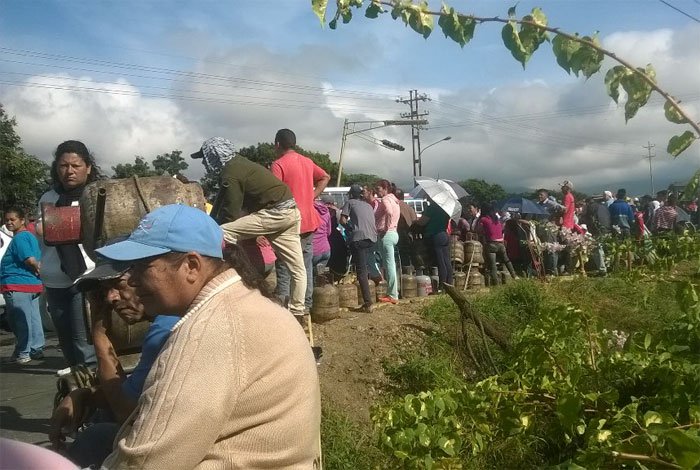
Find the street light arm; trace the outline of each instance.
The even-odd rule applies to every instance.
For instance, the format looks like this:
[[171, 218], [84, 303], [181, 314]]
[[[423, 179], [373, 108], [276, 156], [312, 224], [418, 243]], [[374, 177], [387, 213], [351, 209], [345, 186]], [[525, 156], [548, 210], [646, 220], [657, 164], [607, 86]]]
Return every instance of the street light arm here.
[[423, 152], [429, 148], [441, 142], [446, 141], [451, 139], [451, 137], [449, 136], [447, 136], [423, 148], [421, 150], [419, 153], [419, 157]]

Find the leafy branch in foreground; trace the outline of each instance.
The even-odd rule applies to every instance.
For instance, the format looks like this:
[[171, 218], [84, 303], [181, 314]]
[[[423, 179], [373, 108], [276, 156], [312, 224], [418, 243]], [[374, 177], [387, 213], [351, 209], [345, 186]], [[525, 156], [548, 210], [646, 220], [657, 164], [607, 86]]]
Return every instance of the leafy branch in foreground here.
[[653, 334], [640, 331], [629, 336], [614, 334], [598, 327], [592, 316], [575, 308], [563, 306], [544, 309], [518, 336], [512, 352], [506, 359], [509, 366], [506, 372], [457, 389], [440, 389], [407, 396], [388, 405], [376, 407], [372, 415], [380, 437], [380, 446], [393, 458], [397, 468], [461, 468], [463, 462], [493, 452], [494, 445], [517, 441], [525, 446], [536, 448], [541, 457], [538, 467], [553, 466], [564, 469], [628, 467], [633, 462], [640, 468], [697, 468], [700, 462], [700, 302], [696, 284], [678, 282], [678, 300], [685, 313], [663, 331]]
[[[370, 0], [364, 15], [369, 18], [376, 18], [381, 14], [389, 12], [394, 20], [399, 19], [425, 38], [429, 37], [434, 28], [434, 17], [439, 17], [438, 25], [446, 36], [463, 47], [472, 39], [477, 24], [496, 22], [503, 23], [502, 38], [505, 46], [524, 67], [534, 53], [544, 41], [550, 41], [549, 33], [553, 33], [552, 46], [557, 62], [567, 73], [582, 74], [587, 78], [599, 71], [605, 56], [609, 57], [620, 64], [607, 71], [605, 81], [608, 94], [617, 104], [620, 86], [626, 92], [625, 115], [626, 121], [634, 117], [639, 109], [647, 103], [652, 91], [659, 93], [665, 100], [664, 109], [666, 119], [672, 123], [689, 125], [694, 131], [688, 130], [670, 139], [667, 148], [668, 153], [676, 157], [688, 148], [700, 135], [700, 122], [694, 122], [680, 106], [680, 102], [657, 85], [654, 68], [649, 64], [644, 68], [636, 67], [602, 47], [596, 35], [582, 37], [577, 34], [570, 34], [548, 25], [547, 17], [540, 8], [533, 8], [531, 13], [517, 19], [515, 7], [508, 9], [508, 18], [484, 17], [459, 13], [443, 2], [440, 12], [431, 11], [426, 0], [415, 3], [411, 0]], [[362, 8], [365, 0], [335, 0], [337, 10], [329, 25], [330, 29], [337, 29], [339, 19], [344, 23], [349, 23], [353, 17], [352, 8]], [[311, 0], [313, 10], [319, 18], [321, 25], [325, 23], [328, 0]]]

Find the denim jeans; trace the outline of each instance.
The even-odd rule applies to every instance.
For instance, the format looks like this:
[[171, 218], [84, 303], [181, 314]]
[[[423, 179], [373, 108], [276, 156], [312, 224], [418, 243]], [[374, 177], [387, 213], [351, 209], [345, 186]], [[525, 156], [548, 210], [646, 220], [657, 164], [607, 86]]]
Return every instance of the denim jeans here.
[[371, 306], [374, 302], [370, 295], [368, 272], [368, 258], [371, 254], [374, 247], [375, 243], [368, 239], [356, 241], [350, 243], [350, 247], [353, 259], [356, 269], [357, 278], [361, 289], [363, 300], [363, 306]]
[[398, 292], [397, 273], [395, 257], [395, 249], [399, 239], [399, 234], [395, 231], [388, 231], [378, 242], [387, 281], [387, 295], [394, 299], [398, 299]]
[[433, 251], [438, 269], [440, 288], [443, 283], [453, 284], [453, 272], [450, 258], [449, 247], [449, 235], [444, 231], [431, 236], [426, 240]]
[[495, 286], [501, 283], [501, 281], [497, 269], [497, 258], [500, 258], [501, 262], [505, 265], [509, 272], [514, 279], [516, 276], [513, 266], [508, 257], [505, 246], [503, 242], [488, 242], [486, 246], [487, 251], [487, 255], [491, 278]]
[[320, 270], [326, 267], [329, 260], [332, 252], [328, 251], [318, 255], [314, 255], [312, 259], [312, 263], [316, 276], [320, 271]]
[[80, 364], [94, 365], [96, 361], [94, 347], [88, 343], [86, 327], [83, 312], [83, 295], [73, 286], [66, 288], [46, 288], [46, 295], [50, 314], [54, 324], [63, 355], [69, 366]]
[[76, 439], [68, 448], [67, 454], [71, 461], [77, 464], [82, 468], [86, 468], [92, 465], [96, 468], [100, 467], [105, 459], [113, 451], [113, 442], [120, 428], [119, 424], [115, 422], [101, 422], [90, 425], [76, 435]]
[[14, 291], [4, 293], [8, 322], [15, 336], [16, 342], [13, 357], [25, 358], [43, 351], [45, 341], [39, 306], [39, 293], [27, 293]]
[[[313, 232], [302, 235], [300, 238], [304, 267], [307, 281], [305, 291], [304, 307], [309, 310], [312, 306], [313, 292]], [[286, 264], [278, 259], [276, 263], [277, 286], [275, 292], [276, 296], [284, 303], [290, 295], [291, 274]]]

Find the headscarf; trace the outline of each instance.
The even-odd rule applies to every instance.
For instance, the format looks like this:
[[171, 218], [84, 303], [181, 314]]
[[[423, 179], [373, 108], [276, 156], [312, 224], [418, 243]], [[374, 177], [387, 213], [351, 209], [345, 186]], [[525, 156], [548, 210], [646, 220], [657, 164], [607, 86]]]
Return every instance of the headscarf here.
[[192, 158], [202, 158], [206, 170], [210, 173], [219, 173], [225, 164], [236, 155], [236, 148], [232, 142], [222, 137], [214, 137], [204, 141], [199, 152], [192, 154]]

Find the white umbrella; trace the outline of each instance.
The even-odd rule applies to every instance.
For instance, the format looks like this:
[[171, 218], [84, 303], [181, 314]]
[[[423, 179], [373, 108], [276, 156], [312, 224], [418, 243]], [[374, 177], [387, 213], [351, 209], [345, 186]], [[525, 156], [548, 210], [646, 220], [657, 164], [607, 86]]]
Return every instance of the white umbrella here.
[[448, 214], [453, 219], [458, 219], [461, 214], [462, 208], [457, 194], [450, 184], [444, 180], [438, 180], [427, 177], [415, 178], [416, 186], [410, 193], [411, 197], [415, 197], [420, 194], [423, 193]]

